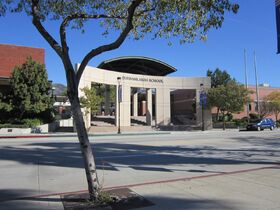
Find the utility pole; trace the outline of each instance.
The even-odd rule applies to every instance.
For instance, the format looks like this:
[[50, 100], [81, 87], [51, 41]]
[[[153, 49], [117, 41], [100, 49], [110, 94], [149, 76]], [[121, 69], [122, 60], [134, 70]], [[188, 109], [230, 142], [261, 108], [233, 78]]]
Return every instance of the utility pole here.
[[260, 117], [260, 109], [259, 96], [258, 81], [257, 69], [256, 58], [256, 53], [254, 50], [254, 63], [255, 73], [256, 87], [256, 97], [257, 103], [258, 113]]

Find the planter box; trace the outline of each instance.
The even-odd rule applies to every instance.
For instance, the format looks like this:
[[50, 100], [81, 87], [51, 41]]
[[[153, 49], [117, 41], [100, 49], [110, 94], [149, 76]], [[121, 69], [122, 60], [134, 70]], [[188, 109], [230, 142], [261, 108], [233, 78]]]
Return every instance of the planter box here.
[[30, 134], [31, 132], [31, 128], [1, 128], [0, 130], [0, 134]]

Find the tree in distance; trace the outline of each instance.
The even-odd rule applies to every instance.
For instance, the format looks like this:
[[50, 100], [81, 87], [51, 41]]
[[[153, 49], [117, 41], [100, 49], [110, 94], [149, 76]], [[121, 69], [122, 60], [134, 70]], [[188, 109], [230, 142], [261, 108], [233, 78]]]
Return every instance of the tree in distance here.
[[207, 94], [207, 100], [208, 106], [213, 107], [218, 107], [222, 114], [223, 126], [223, 130], [225, 130], [225, 115], [233, 113], [238, 112], [243, 110], [245, 104], [250, 100], [249, 95], [250, 92], [242, 85], [239, 84], [234, 81], [230, 81], [227, 85], [219, 85], [218, 87], [209, 89], [208, 93]]
[[[108, 0], [104, 1], [90, 0], [74, 0], [70, 1], [60, 0], [4, 0], [0, 2], [0, 14], [4, 15], [6, 11], [17, 12], [24, 12], [32, 18], [32, 22], [40, 34], [44, 38], [57, 54], [63, 63], [67, 81], [67, 91], [76, 128], [84, 161], [90, 197], [93, 201], [98, 195], [98, 189], [99, 187], [94, 158], [83, 119], [80, 102], [78, 95], [78, 85], [85, 68], [91, 59], [105, 52], [119, 48], [128, 36], [130, 36], [137, 40], [144, 37], [147, 33], [151, 33], [154, 38], [166, 38], [177, 37], [180, 43], [192, 42], [197, 38], [205, 40], [208, 31], [212, 28], [220, 28], [224, 20], [224, 16], [226, 11], [237, 13], [239, 6], [230, 2], [232, 0], [187, 0], [181, 1], [159, 0], [129, 0], [125, 1], [117, 0]], [[70, 49], [67, 40], [67, 36], [68, 28], [74, 28], [84, 30], [84, 26], [87, 21], [96, 21], [103, 30], [103, 34], [106, 35], [111, 32], [119, 33], [116, 38], [107, 44], [94, 47], [86, 53], [80, 64], [76, 72], [70, 54]], [[58, 39], [42, 24], [48, 20], [53, 20], [61, 23], [58, 31], [59, 37]], [[93, 43], [97, 40], [92, 38]]]
[[234, 80], [234, 78], [233, 80], [229, 74], [228, 74], [226, 70], [223, 70], [223, 71], [218, 68], [217, 67], [215, 71], [209, 70], [211, 69], [207, 70], [207, 76], [211, 78], [211, 88], [215, 88], [221, 85], [225, 85], [224, 86], [228, 84], [229, 82]]
[[[215, 71], [210, 70], [207, 70], [207, 76], [211, 78], [211, 88], [217, 88], [219, 86], [226, 86], [229, 82], [234, 81], [236, 80], [232, 78], [231, 77], [227, 72], [228, 71], [224, 70], [223, 71], [218, 68], [217, 67]], [[221, 108], [217, 107], [216, 120], [217, 122], [219, 119], [219, 115], [220, 109]]]
[[270, 112], [274, 114], [275, 116], [276, 121], [278, 120], [278, 116], [280, 112], [280, 92], [274, 91], [270, 93], [265, 99], [269, 104], [270, 110]]
[[84, 96], [80, 97], [80, 101], [82, 109], [83, 108], [85, 108], [86, 112], [86, 114], [91, 113], [96, 115], [99, 110], [100, 106], [103, 99], [104, 98], [99, 95], [97, 95], [96, 90], [97, 89], [93, 87], [93, 88], [84, 87], [84, 88], [80, 90], [84, 93]]

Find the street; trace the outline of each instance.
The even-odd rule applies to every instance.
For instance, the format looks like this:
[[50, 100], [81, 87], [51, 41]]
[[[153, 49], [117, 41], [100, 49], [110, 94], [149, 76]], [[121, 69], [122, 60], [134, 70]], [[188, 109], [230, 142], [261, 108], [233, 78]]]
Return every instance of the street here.
[[[229, 131], [182, 132], [167, 134], [104, 136], [90, 137], [96, 159], [100, 185], [105, 189], [128, 187], [156, 204], [152, 207], [142, 208], [147, 209], [280, 209], [279, 197], [280, 193], [280, 186], [279, 182], [280, 174], [279, 166], [280, 154], [280, 130], [256, 132], [239, 132], [235, 130]], [[0, 165], [1, 169], [0, 178], [0, 209], [64, 209], [58, 198], [59, 194], [68, 192], [83, 191], [87, 189], [84, 170], [78, 142], [76, 137], [52, 137], [48, 138], [16, 139], [0, 139]], [[18, 198], [38, 196], [31, 199], [17, 200]]]

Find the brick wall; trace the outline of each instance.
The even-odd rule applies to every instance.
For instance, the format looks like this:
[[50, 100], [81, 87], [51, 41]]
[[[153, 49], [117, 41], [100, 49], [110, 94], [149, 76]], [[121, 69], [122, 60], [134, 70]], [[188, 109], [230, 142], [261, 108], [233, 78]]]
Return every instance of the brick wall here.
[[[258, 87], [259, 93], [259, 100], [260, 102], [264, 100], [266, 96], [270, 94], [272, 92], [280, 92], [280, 88], [268, 87], [264, 87], [260, 86]], [[247, 88], [255, 93], [250, 94], [251, 101], [250, 106], [251, 110], [248, 111], [251, 113], [257, 113], [256, 106], [256, 101], [257, 99], [256, 94], [256, 90], [255, 86], [250, 86]], [[234, 118], [241, 118], [247, 116], [246, 106], [244, 106], [244, 111], [240, 112], [241, 113], [234, 114]], [[275, 116], [273, 115], [269, 115], [265, 117], [270, 117], [274, 119], [275, 121]]]
[[22, 64], [26, 61], [27, 57], [31, 56], [33, 60], [37, 61], [38, 63], [45, 64], [45, 50], [41, 48], [36, 48], [20, 46], [0, 44], [0, 77], [10, 77], [11, 74], [13, 70], [16, 65], [20, 65]]

